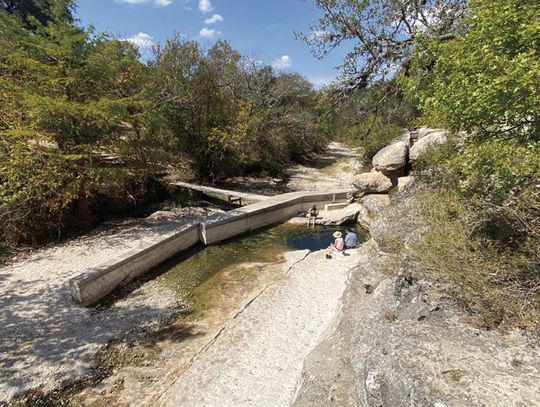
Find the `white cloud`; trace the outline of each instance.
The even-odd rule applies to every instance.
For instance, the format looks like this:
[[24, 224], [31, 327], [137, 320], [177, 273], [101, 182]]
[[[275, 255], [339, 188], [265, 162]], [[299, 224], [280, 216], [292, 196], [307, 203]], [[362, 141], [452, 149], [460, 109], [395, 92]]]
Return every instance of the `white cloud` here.
[[114, 0], [119, 3], [138, 4], [152, 3], [156, 6], [159, 7], [163, 7], [168, 6], [172, 4], [172, 0]]
[[123, 39], [126, 41], [132, 44], [138, 48], [141, 49], [146, 49], [151, 48], [154, 44], [153, 37], [146, 33], [140, 32], [139, 33], [131, 37]]
[[209, 29], [208, 27], [204, 27], [199, 31], [199, 35], [202, 37], [210, 39], [214, 37], [215, 35], [219, 35], [220, 33], [221, 32], [214, 30], [216, 29]]
[[204, 23], [207, 24], [211, 24], [219, 22], [223, 22], [224, 20], [222, 16], [218, 14], [214, 14], [213, 16], [204, 20]]
[[293, 63], [291, 58], [287, 55], [283, 55], [272, 63], [272, 66], [274, 69], [281, 70], [287, 69], [291, 67]]
[[208, 13], [214, 10], [210, 0], [199, 0], [199, 2], [198, 9], [203, 13]]

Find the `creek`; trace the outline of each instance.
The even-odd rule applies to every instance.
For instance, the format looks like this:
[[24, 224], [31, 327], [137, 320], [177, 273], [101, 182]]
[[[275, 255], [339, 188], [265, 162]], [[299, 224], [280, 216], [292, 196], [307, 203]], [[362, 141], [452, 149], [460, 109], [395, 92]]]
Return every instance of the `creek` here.
[[[326, 248], [333, 240], [332, 233], [337, 230], [344, 232], [344, 227], [334, 226], [318, 226], [309, 229], [303, 225], [293, 225], [285, 223], [276, 226], [260, 229], [249, 234], [225, 241], [219, 244], [208, 246], [198, 245], [170, 259], [146, 275], [145, 280], [153, 280], [167, 289], [171, 289], [177, 294], [178, 299], [191, 305], [198, 302], [197, 294], [205, 295], [204, 290], [196, 289], [202, 284], [206, 282], [206, 286], [213, 286], [207, 282], [224, 270], [232, 274], [246, 273], [245, 278], [249, 278], [245, 264], [261, 264], [278, 263], [282, 261], [285, 252], [293, 250], [303, 250], [307, 249], [314, 251]], [[361, 243], [367, 240], [367, 232], [353, 226]], [[240, 278], [239, 283], [244, 279]]]

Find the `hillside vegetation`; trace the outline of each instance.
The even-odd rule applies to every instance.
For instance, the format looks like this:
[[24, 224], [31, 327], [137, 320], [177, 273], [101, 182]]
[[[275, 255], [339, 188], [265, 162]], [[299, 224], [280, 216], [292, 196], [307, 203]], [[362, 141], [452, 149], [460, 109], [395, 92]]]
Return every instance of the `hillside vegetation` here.
[[292, 160], [300, 161], [325, 146], [325, 136], [318, 123], [318, 96], [309, 82], [297, 74], [279, 72], [243, 57], [225, 41], [219, 41], [207, 50], [196, 42], [184, 40], [173, 34], [165, 43], [155, 48], [148, 62], [143, 62], [137, 49], [127, 42], [76, 24], [73, 16], [75, 3], [67, 0], [0, 1], [0, 225], [0, 240], [9, 243], [32, 241], [59, 235], [66, 228], [89, 228], [100, 214], [121, 211], [138, 205], [160, 194], [156, 177], [165, 172], [176, 173], [185, 178], [212, 181], [228, 176], [257, 171], [275, 172]]
[[419, 199], [422, 203], [415, 214], [429, 229], [421, 242], [411, 250], [429, 274], [444, 284], [446, 290], [485, 327], [518, 327], [540, 332], [540, 3], [523, 0], [502, 0], [495, 3], [488, 0], [452, 1], [377, 0], [368, 2], [317, 0], [317, 4], [325, 14], [313, 29], [325, 34], [314, 37], [304, 34], [303, 39], [314, 47], [315, 54], [322, 56], [343, 42], [352, 41], [356, 45], [344, 59], [339, 91], [349, 95], [336, 122], [341, 126], [341, 136], [363, 148], [368, 159], [379, 149], [393, 140], [404, 125], [424, 124], [449, 129], [454, 135], [453, 141], [444, 149], [435, 151], [414, 166], [415, 171], [422, 183]]

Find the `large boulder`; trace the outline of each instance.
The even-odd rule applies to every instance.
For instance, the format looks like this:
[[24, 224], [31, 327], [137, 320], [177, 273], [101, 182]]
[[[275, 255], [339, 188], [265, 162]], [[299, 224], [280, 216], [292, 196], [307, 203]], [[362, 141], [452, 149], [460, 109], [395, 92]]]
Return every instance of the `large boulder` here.
[[378, 152], [372, 159], [372, 164], [375, 169], [386, 172], [390, 171], [394, 171], [404, 167], [407, 165], [408, 159], [409, 148], [408, 144], [403, 141], [399, 141], [395, 143], [385, 147]]
[[440, 131], [436, 131], [426, 135], [418, 140], [410, 149], [409, 157], [412, 162], [416, 161], [424, 155], [430, 150], [447, 142], [447, 131], [442, 130]]
[[388, 177], [383, 174], [379, 172], [370, 172], [359, 174], [354, 176], [352, 181], [353, 185], [358, 191], [361, 195], [374, 194], [380, 194], [389, 192], [393, 186], [392, 181]]
[[436, 129], [425, 127], [419, 127], [417, 131], [417, 136], [418, 140], [419, 140], [427, 136], [428, 135], [435, 133], [439, 133], [443, 132], [446, 133], [447, 131], [443, 129]]
[[376, 216], [378, 214], [385, 208], [389, 205], [390, 201], [390, 197], [388, 195], [378, 194], [371, 194], [365, 196], [361, 199], [362, 203], [372, 217]]

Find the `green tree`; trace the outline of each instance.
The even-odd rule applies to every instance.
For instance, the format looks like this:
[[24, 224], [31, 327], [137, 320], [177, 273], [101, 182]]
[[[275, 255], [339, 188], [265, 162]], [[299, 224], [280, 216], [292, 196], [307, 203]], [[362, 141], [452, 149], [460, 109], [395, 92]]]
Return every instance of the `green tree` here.
[[342, 74], [340, 78], [340, 86], [348, 91], [359, 88], [364, 88], [375, 82], [391, 80], [399, 71], [406, 71], [411, 51], [416, 47], [418, 38], [423, 37], [444, 41], [453, 38], [460, 32], [465, 11], [466, 0], [316, 0], [315, 4], [324, 13], [317, 23], [311, 26], [311, 33], [296, 35], [311, 47], [315, 55], [321, 58], [342, 45], [348, 52], [341, 66]]
[[275, 74], [270, 67], [256, 67], [231, 48], [227, 42], [219, 41], [207, 51], [202, 50], [196, 42], [180, 40], [177, 36], [169, 39], [163, 47], [157, 49], [155, 58], [152, 62], [148, 93], [154, 100], [159, 124], [148, 126], [155, 135], [166, 133], [170, 149], [189, 163], [195, 177], [214, 180], [248, 171], [261, 170], [278, 170], [291, 159], [299, 160], [324, 145], [315, 126], [316, 120], [315, 114], [316, 96], [309, 82], [297, 75], [291, 74]]
[[18, 18], [24, 23], [26, 27], [31, 28], [35, 27], [35, 19], [40, 25], [45, 25], [53, 19], [53, 14], [56, 18], [60, 18], [64, 21], [69, 22], [73, 22], [74, 0], [0, 0], [0, 10], [5, 10], [8, 14], [12, 14]]
[[[3, 96], [0, 105], [0, 134], [3, 144], [1, 151], [3, 161], [11, 163], [10, 167], [2, 167], [1, 206], [5, 213], [12, 213], [17, 208], [20, 213], [26, 213], [26, 224], [31, 230], [32, 219], [36, 235], [50, 226], [48, 222], [36, 222], [39, 217], [52, 218], [58, 227], [62, 226], [62, 214], [75, 208], [79, 215], [79, 223], [90, 225], [92, 221], [91, 202], [93, 195], [110, 183], [121, 184], [118, 166], [110, 168], [103, 164], [103, 158], [111, 155], [121, 161], [125, 159], [120, 150], [138, 136], [138, 113], [141, 109], [137, 94], [143, 71], [136, 52], [129, 44], [109, 39], [79, 28], [64, 18], [60, 2], [53, 2], [46, 26], [34, 20], [30, 30], [10, 14], [0, 10], [0, 48], [0, 90]], [[36, 168], [36, 177], [30, 177], [23, 183], [24, 175]], [[29, 230], [20, 228], [21, 235], [30, 236]], [[133, 171], [123, 165], [124, 176]], [[54, 179], [37, 175], [56, 174]]]
[[[408, 93], [417, 101], [425, 116], [455, 131], [465, 131], [480, 140], [499, 138], [515, 138], [523, 142], [540, 141], [540, 3], [523, 0], [500, 0], [495, 9], [492, 2], [484, 0], [471, 0], [470, 5], [471, 12], [466, 21], [467, 30], [465, 34], [447, 43], [428, 41], [423, 49], [417, 52], [413, 66], [416, 75], [404, 81], [408, 84]], [[425, 67], [430, 66], [429, 73]]]

